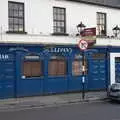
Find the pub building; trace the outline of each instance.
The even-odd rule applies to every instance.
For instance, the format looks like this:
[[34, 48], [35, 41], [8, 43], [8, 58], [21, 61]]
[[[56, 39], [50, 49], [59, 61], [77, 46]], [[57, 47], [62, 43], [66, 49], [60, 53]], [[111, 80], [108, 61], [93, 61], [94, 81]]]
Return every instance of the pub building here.
[[[83, 85], [83, 81], [82, 79], [84, 75], [84, 79], [84, 83], [85, 91], [90, 91], [103, 90], [107, 89], [108, 85], [115, 82], [118, 82], [120, 77], [120, 27], [120, 2], [114, 0], [112, 4], [109, 0], [104, 0], [104, 2], [93, 0], [35, 0], [1, 0], [0, 9], [0, 15], [2, 16], [0, 20], [0, 88], [0, 99], [21, 97], [28, 96], [44, 95], [53, 94], [72, 92], [77, 92], [82, 91]], [[78, 44], [80, 40], [84, 40], [88, 42], [88, 47], [84, 50], [80, 49]], [[83, 73], [83, 62], [84, 64], [84, 74]]]

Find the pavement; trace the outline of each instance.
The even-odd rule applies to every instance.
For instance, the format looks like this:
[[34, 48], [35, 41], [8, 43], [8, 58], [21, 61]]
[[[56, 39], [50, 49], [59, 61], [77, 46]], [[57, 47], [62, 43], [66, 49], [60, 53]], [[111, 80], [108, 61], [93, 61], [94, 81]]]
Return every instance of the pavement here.
[[4, 99], [0, 100], [0, 111], [4, 111], [19, 110], [35, 108], [39, 108], [50, 107], [62, 105], [75, 103], [90, 102], [95, 101], [99, 101], [107, 99], [107, 95], [105, 91], [98, 91], [96, 92], [87, 92], [85, 93], [85, 97], [83, 101], [82, 97], [82, 93], [81, 92], [79, 93], [70, 93], [60, 94], [52, 95], [42, 96], [28, 97], [20, 98]]

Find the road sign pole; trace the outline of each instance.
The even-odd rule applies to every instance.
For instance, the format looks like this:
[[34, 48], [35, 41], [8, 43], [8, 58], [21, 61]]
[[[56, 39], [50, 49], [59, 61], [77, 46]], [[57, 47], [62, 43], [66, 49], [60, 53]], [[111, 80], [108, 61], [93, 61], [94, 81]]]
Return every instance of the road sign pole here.
[[85, 55], [84, 51], [87, 49], [88, 45], [87, 41], [83, 40], [80, 40], [78, 45], [79, 47], [82, 51], [82, 97], [83, 101], [85, 97]]
[[85, 95], [85, 60], [84, 49], [82, 52], [82, 98], [84, 101]]

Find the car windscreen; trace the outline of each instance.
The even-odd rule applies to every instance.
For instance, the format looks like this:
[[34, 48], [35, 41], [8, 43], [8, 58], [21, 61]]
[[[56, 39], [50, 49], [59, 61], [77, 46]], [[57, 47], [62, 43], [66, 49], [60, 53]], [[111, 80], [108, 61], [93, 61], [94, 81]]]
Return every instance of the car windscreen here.
[[112, 84], [111, 88], [114, 89], [120, 89], [120, 84]]

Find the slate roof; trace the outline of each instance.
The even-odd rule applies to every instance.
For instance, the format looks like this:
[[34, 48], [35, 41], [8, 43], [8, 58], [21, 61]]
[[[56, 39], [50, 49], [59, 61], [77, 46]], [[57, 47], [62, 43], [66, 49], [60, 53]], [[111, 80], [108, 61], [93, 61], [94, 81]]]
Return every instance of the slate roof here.
[[84, 3], [97, 5], [109, 7], [118, 8], [120, 9], [120, 0], [66, 0], [68, 1], [79, 2], [83, 2]]

